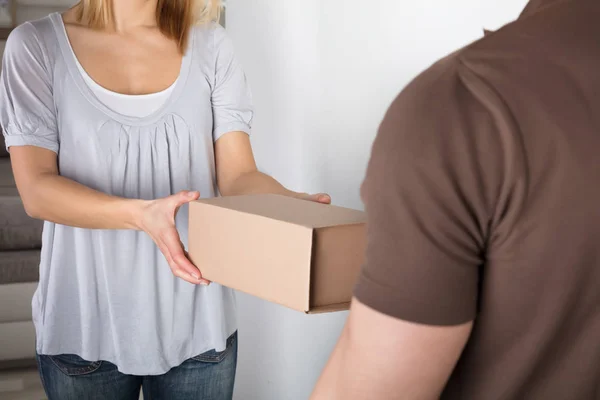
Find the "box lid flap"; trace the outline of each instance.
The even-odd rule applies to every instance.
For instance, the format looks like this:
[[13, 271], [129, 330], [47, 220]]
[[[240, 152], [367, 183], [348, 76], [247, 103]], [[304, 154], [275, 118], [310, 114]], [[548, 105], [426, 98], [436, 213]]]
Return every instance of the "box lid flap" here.
[[366, 219], [364, 212], [346, 208], [315, 203], [280, 195], [266, 194], [235, 196], [199, 200], [200, 202], [241, 212], [253, 214], [281, 221], [313, 228], [364, 223]]
[[351, 302], [346, 302], [344, 303], [334, 304], [325, 306], [315, 307], [310, 308], [306, 313], [307, 314], [318, 314], [336, 312], [342, 311], [346, 311], [350, 309]]

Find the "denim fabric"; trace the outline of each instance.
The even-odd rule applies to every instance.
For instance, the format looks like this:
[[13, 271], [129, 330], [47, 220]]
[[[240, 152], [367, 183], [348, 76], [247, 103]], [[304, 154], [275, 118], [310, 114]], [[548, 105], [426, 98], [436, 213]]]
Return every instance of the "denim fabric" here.
[[212, 350], [187, 360], [179, 366], [162, 375], [146, 376], [127, 375], [119, 372], [114, 364], [104, 361], [89, 362], [75, 355], [38, 355], [39, 370], [49, 400], [138, 400], [142, 388], [145, 400], [232, 400], [237, 360], [237, 333], [228, 338], [226, 351], [218, 352]]

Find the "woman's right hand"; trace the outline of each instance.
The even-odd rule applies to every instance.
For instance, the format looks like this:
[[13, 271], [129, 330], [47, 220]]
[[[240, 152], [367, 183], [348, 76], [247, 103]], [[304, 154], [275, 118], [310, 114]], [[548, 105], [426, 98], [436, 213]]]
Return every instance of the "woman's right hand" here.
[[185, 251], [175, 224], [175, 217], [180, 207], [185, 204], [198, 199], [200, 194], [194, 191], [183, 191], [176, 194], [163, 198], [144, 203], [143, 209], [138, 224], [140, 229], [146, 232], [156, 244], [167, 260], [174, 275], [184, 280], [193, 284], [197, 284], [208, 285], [210, 282], [202, 278], [199, 269], [192, 264]]

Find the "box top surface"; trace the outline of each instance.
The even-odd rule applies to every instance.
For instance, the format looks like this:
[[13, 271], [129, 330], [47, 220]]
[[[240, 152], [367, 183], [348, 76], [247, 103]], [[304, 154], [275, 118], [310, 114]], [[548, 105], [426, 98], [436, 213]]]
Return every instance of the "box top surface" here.
[[331, 205], [326, 205], [279, 195], [267, 194], [232, 196], [198, 200], [198, 203], [206, 204], [245, 213], [253, 214], [293, 224], [315, 229], [336, 226], [364, 223], [366, 219], [365, 212]]

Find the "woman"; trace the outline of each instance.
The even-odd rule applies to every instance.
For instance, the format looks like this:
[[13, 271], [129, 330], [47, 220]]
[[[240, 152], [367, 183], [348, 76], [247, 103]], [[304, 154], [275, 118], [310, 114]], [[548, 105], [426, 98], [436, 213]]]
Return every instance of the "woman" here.
[[187, 209], [179, 208], [200, 197], [253, 193], [276, 193], [329, 203], [329, 196], [292, 193], [271, 178], [257, 171], [248, 136], [253, 115], [249, 89], [225, 32], [216, 23], [221, 5], [218, 0], [84, 0], [62, 15], [57, 13], [14, 29], [6, 45], [0, 89], [0, 119], [10, 153], [16, 182], [28, 214], [45, 221], [39, 286], [32, 303], [41, 376], [50, 400], [91, 399], [137, 399], [141, 387], [147, 399], [228, 399], [232, 398], [237, 349], [233, 291], [202, 279], [201, 271], [188, 260], [183, 246], [187, 241]]

